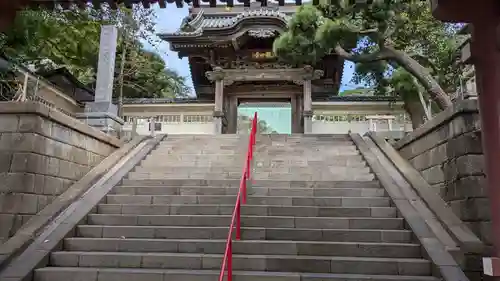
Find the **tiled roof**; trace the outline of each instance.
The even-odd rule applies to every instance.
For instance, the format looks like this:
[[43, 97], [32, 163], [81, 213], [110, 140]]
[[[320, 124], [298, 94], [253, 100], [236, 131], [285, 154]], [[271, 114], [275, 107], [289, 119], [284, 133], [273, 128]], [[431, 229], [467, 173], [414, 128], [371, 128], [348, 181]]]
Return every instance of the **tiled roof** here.
[[251, 18], [271, 18], [280, 20], [284, 22], [289, 22], [290, 16], [278, 10], [262, 7], [255, 9], [251, 9], [232, 16], [222, 16], [204, 15], [203, 9], [192, 21], [191, 19], [187, 26], [191, 27], [191, 31], [183, 30], [181, 29], [173, 33], [167, 34], [163, 34], [164, 37], [183, 37], [198, 36], [202, 34], [204, 30], [228, 29], [235, 26], [243, 20]]

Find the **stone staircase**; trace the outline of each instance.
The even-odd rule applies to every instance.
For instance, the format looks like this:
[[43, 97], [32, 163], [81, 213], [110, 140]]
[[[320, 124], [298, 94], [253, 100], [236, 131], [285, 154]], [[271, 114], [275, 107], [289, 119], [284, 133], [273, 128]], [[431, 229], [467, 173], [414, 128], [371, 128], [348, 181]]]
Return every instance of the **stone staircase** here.
[[[405, 228], [405, 223], [347, 136], [272, 136], [258, 136], [256, 145], [254, 183], [249, 190], [248, 203], [242, 207], [242, 240], [234, 243], [233, 269], [235, 281], [366, 281], [437, 281], [431, 276], [432, 264], [422, 256], [422, 249], [409, 230]], [[247, 136], [224, 135], [219, 136], [173, 136], [166, 139], [107, 196], [75, 231], [75, 236], [66, 238], [60, 250], [51, 254], [49, 267], [36, 269], [34, 281], [168, 281], [217, 281], [231, 217], [247, 144]]]

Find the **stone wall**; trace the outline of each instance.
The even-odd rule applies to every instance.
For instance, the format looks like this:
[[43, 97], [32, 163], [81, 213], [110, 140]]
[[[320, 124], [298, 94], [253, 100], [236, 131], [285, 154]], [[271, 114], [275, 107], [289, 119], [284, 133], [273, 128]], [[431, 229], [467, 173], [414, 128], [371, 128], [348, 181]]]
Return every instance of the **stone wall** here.
[[409, 160], [412, 164], [451, 207], [456, 214], [460, 218], [487, 244], [491, 244], [490, 229], [490, 212], [487, 194], [482, 151], [480, 123], [477, 100], [465, 100], [438, 115], [433, 119], [395, 144], [396, 149], [398, 149], [403, 157]]
[[0, 243], [15, 233], [23, 223], [43, 208], [96, 165], [115, 150], [122, 145], [121, 141], [86, 125], [75, 119], [52, 109], [40, 103], [32, 102], [21, 103], [11, 102], [2, 102], [0, 106]]

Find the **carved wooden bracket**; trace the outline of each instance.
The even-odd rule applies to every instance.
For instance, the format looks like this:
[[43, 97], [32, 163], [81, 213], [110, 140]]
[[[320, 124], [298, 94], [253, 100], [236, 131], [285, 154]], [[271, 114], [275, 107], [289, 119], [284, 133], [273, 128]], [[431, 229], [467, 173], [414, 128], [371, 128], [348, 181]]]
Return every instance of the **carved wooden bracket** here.
[[214, 67], [213, 71], [207, 71], [205, 75], [206, 75], [207, 79], [211, 81], [219, 81], [224, 79], [225, 77], [225, 71], [220, 67]]

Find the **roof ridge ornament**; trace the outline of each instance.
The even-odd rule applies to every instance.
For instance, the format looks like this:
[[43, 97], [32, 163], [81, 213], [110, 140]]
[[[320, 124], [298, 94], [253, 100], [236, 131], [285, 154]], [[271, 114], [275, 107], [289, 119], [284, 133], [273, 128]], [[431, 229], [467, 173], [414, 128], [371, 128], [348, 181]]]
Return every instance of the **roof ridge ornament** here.
[[176, 32], [194, 32], [197, 28], [202, 19], [204, 14], [204, 10], [202, 8], [199, 13], [194, 16], [194, 14], [189, 14], [185, 17], [184, 17], [182, 21], [179, 30]]

